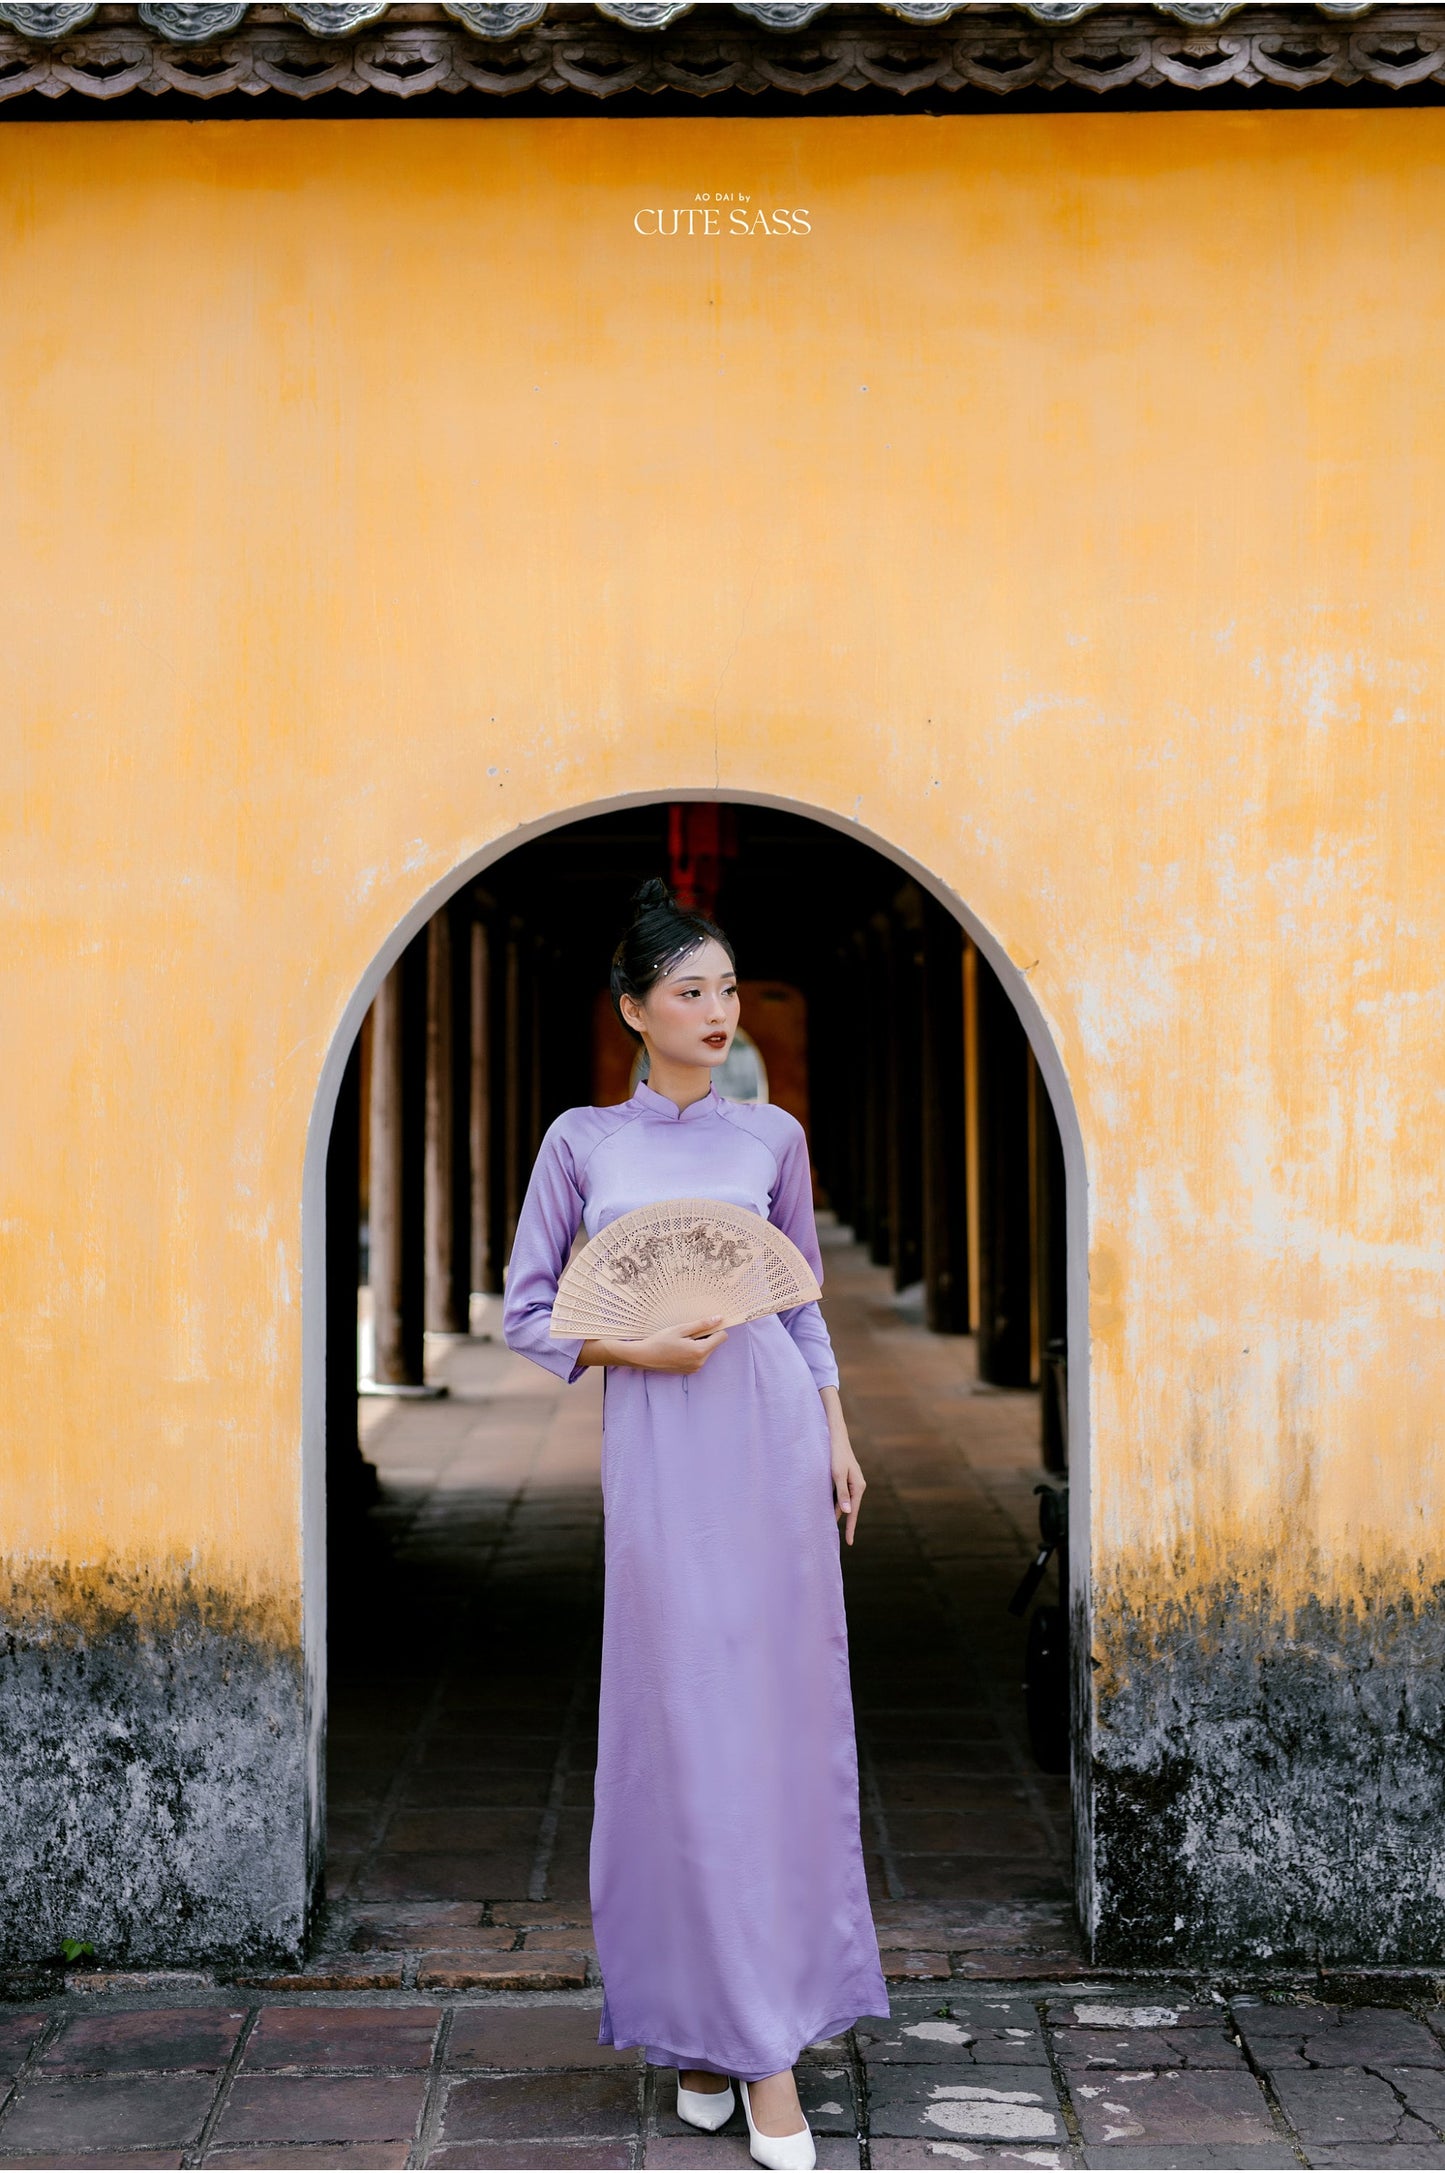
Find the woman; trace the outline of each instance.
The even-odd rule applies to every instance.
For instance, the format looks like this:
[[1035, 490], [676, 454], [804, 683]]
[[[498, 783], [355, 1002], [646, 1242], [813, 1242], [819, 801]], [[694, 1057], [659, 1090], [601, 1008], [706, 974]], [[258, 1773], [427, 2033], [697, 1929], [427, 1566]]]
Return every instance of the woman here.
[[612, 1000], [623, 1025], [647, 1050], [649, 1078], [620, 1106], [569, 1109], [546, 1132], [523, 1204], [506, 1281], [506, 1343], [570, 1381], [592, 1366], [605, 1367], [601, 1473], [605, 1516], [605, 1598], [590, 1886], [604, 1997], [598, 2042], [644, 2046], [647, 2062], [678, 2067], [678, 2114], [703, 2129], [719, 2128], [733, 2112], [732, 2076], [741, 2082], [753, 2159], [772, 2168], [811, 2168], [816, 2158], [791, 2069], [804, 2045], [889, 2011], [865, 1881], [837, 1519], [852, 1545], [865, 1482], [849, 1444], [829, 1337], [816, 1301], [726, 1332], [715, 1317], [632, 1341], [552, 1339], [550, 1312], [579, 1224], [589, 1236], [635, 1206], [679, 1196], [718, 1197], [769, 1216], [821, 1276], [805, 1134], [779, 1107], [723, 1100], [711, 1082], [738, 1028], [734, 952], [720, 929], [649, 881], [612, 962]]

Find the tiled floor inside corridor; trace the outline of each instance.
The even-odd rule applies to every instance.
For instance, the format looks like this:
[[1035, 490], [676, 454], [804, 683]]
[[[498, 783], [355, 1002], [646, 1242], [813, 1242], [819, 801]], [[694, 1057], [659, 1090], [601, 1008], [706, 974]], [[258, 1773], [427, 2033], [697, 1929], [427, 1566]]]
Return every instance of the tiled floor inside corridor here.
[[[589, 1949], [586, 1902], [601, 1611], [600, 1382], [588, 1378], [569, 1388], [491, 1340], [436, 1349], [430, 1369], [451, 1391], [437, 1403], [365, 1403], [367, 1451], [383, 1473], [388, 1554], [340, 1564], [330, 1728], [331, 1898], [354, 1943], [369, 1925], [395, 1938], [398, 1903], [409, 1906], [421, 1955], [428, 1925], [455, 1938], [468, 1905], [489, 1902], [495, 1945], [468, 1955], [442, 1940], [420, 1964], [423, 1982], [577, 1983]], [[836, 1240], [827, 1247], [827, 1313], [841, 1362], [851, 1432], [869, 1486], [852, 1548], [842, 1547], [868, 1873], [882, 1948], [896, 1967], [959, 1966], [981, 1976], [1076, 1957], [1069, 1910], [1068, 1783], [1041, 1773], [1027, 1746], [1021, 1687], [1024, 1626], [1005, 1610], [1037, 1535], [1037, 1398], [979, 1389], [970, 1339], [931, 1336], [857, 1247]]]

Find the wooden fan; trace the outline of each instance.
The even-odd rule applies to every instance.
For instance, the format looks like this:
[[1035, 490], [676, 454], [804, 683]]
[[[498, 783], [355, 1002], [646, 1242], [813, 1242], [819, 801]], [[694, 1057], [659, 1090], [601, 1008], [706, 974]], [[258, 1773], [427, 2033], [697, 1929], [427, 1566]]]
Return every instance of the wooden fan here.
[[737, 1325], [819, 1298], [820, 1288], [801, 1252], [782, 1231], [750, 1209], [708, 1198], [677, 1198], [646, 1205], [615, 1219], [586, 1244], [560, 1277], [549, 1330], [554, 1337], [639, 1339], [660, 1330], [719, 1315], [724, 1326]]

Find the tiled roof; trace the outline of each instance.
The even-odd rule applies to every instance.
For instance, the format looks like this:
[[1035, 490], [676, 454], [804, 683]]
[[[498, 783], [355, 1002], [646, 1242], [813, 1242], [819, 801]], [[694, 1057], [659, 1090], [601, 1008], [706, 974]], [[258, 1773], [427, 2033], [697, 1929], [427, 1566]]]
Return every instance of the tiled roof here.
[[539, 93], [550, 110], [637, 93], [692, 105], [735, 96], [817, 107], [821, 96], [901, 108], [923, 98], [974, 99], [1043, 94], [1076, 102], [1120, 93], [1230, 100], [1240, 93], [1330, 96], [1343, 87], [1433, 100], [1445, 86], [1445, 0], [1374, 6], [1367, 0], [1288, 0], [1284, 5], [1242, 0], [886, 0], [881, 5], [829, 4], [829, 0], [567, 0], [401, 0], [141, 0], [138, 6], [83, 0], [0, 0], [0, 109], [32, 111], [36, 100], [141, 101], [116, 111], [174, 111], [174, 102], [246, 101], [304, 101], [344, 94], [325, 111], [370, 110], [350, 101], [481, 99], [500, 113]]
[[[135, 12], [142, 24], [174, 43], [202, 42], [230, 34], [258, 11], [245, 0], [142, 0]], [[540, 0], [444, 0], [444, 12], [481, 40], [507, 40], [563, 11]], [[388, 0], [294, 0], [280, 12], [321, 39], [344, 36], [406, 11], [389, 6]], [[30, 38], [53, 39], [72, 34], [98, 14], [98, 0], [0, 0], [0, 22]], [[593, 0], [595, 15], [633, 31], [658, 31], [699, 9], [699, 0]], [[770, 31], [785, 33], [803, 28], [829, 10], [829, 0], [732, 0], [731, 12]], [[1218, 26], [1249, 4], [1249, 0], [1155, 0], [1155, 4], [1130, 11], [1199, 27]], [[879, 11], [911, 24], [935, 26], [977, 12], [982, 3], [998, 14], [996, 0], [890, 0]], [[1106, 11], [1112, 0], [1014, 0], [1013, 11], [1045, 25], [1067, 25]], [[1315, 0], [1314, 12], [1326, 17], [1358, 17], [1371, 12], [1372, 0]], [[700, 0], [710, 14], [721, 12], [710, 0]]]

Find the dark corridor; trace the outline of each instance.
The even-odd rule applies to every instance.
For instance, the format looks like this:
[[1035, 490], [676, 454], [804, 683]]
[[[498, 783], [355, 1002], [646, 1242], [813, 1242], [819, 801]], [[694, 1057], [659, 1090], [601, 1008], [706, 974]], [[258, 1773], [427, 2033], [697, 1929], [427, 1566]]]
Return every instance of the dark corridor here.
[[[604, 999], [607, 962], [637, 881], [659, 872], [726, 927], [738, 952], [743, 1030], [723, 1092], [767, 1094], [805, 1122], [813, 1149], [830, 1321], [851, 1429], [870, 1486], [855, 1550], [844, 1549], [865, 1839], [880, 1937], [896, 1974], [928, 1974], [941, 1957], [1070, 1955], [1067, 1782], [1032, 1755], [1021, 1688], [1026, 1635], [1006, 1605], [1036, 1542], [1035, 1483], [1065, 1467], [1063, 1160], [1048, 1099], [1012, 1004], [950, 913], [872, 848], [802, 817], [752, 806], [693, 803], [636, 809], [567, 826], [512, 852], [440, 912], [386, 977], [349, 1066], [329, 1163], [331, 1645], [329, 1928], [324, 1943], [375, 1956], [378, 1941], [429, 1982], [542, 1985], [591, 1982], [586, 1864], [601, 1599], [601, 1510], [591, 1383], [569, 1391], [499, 1346], [497, 1293], [536, 1142], [561, 1107], [627, 1096], [633, 1053]], [[363, 1394], [356, 1395], [356, 1287], [361, 1286]]]

